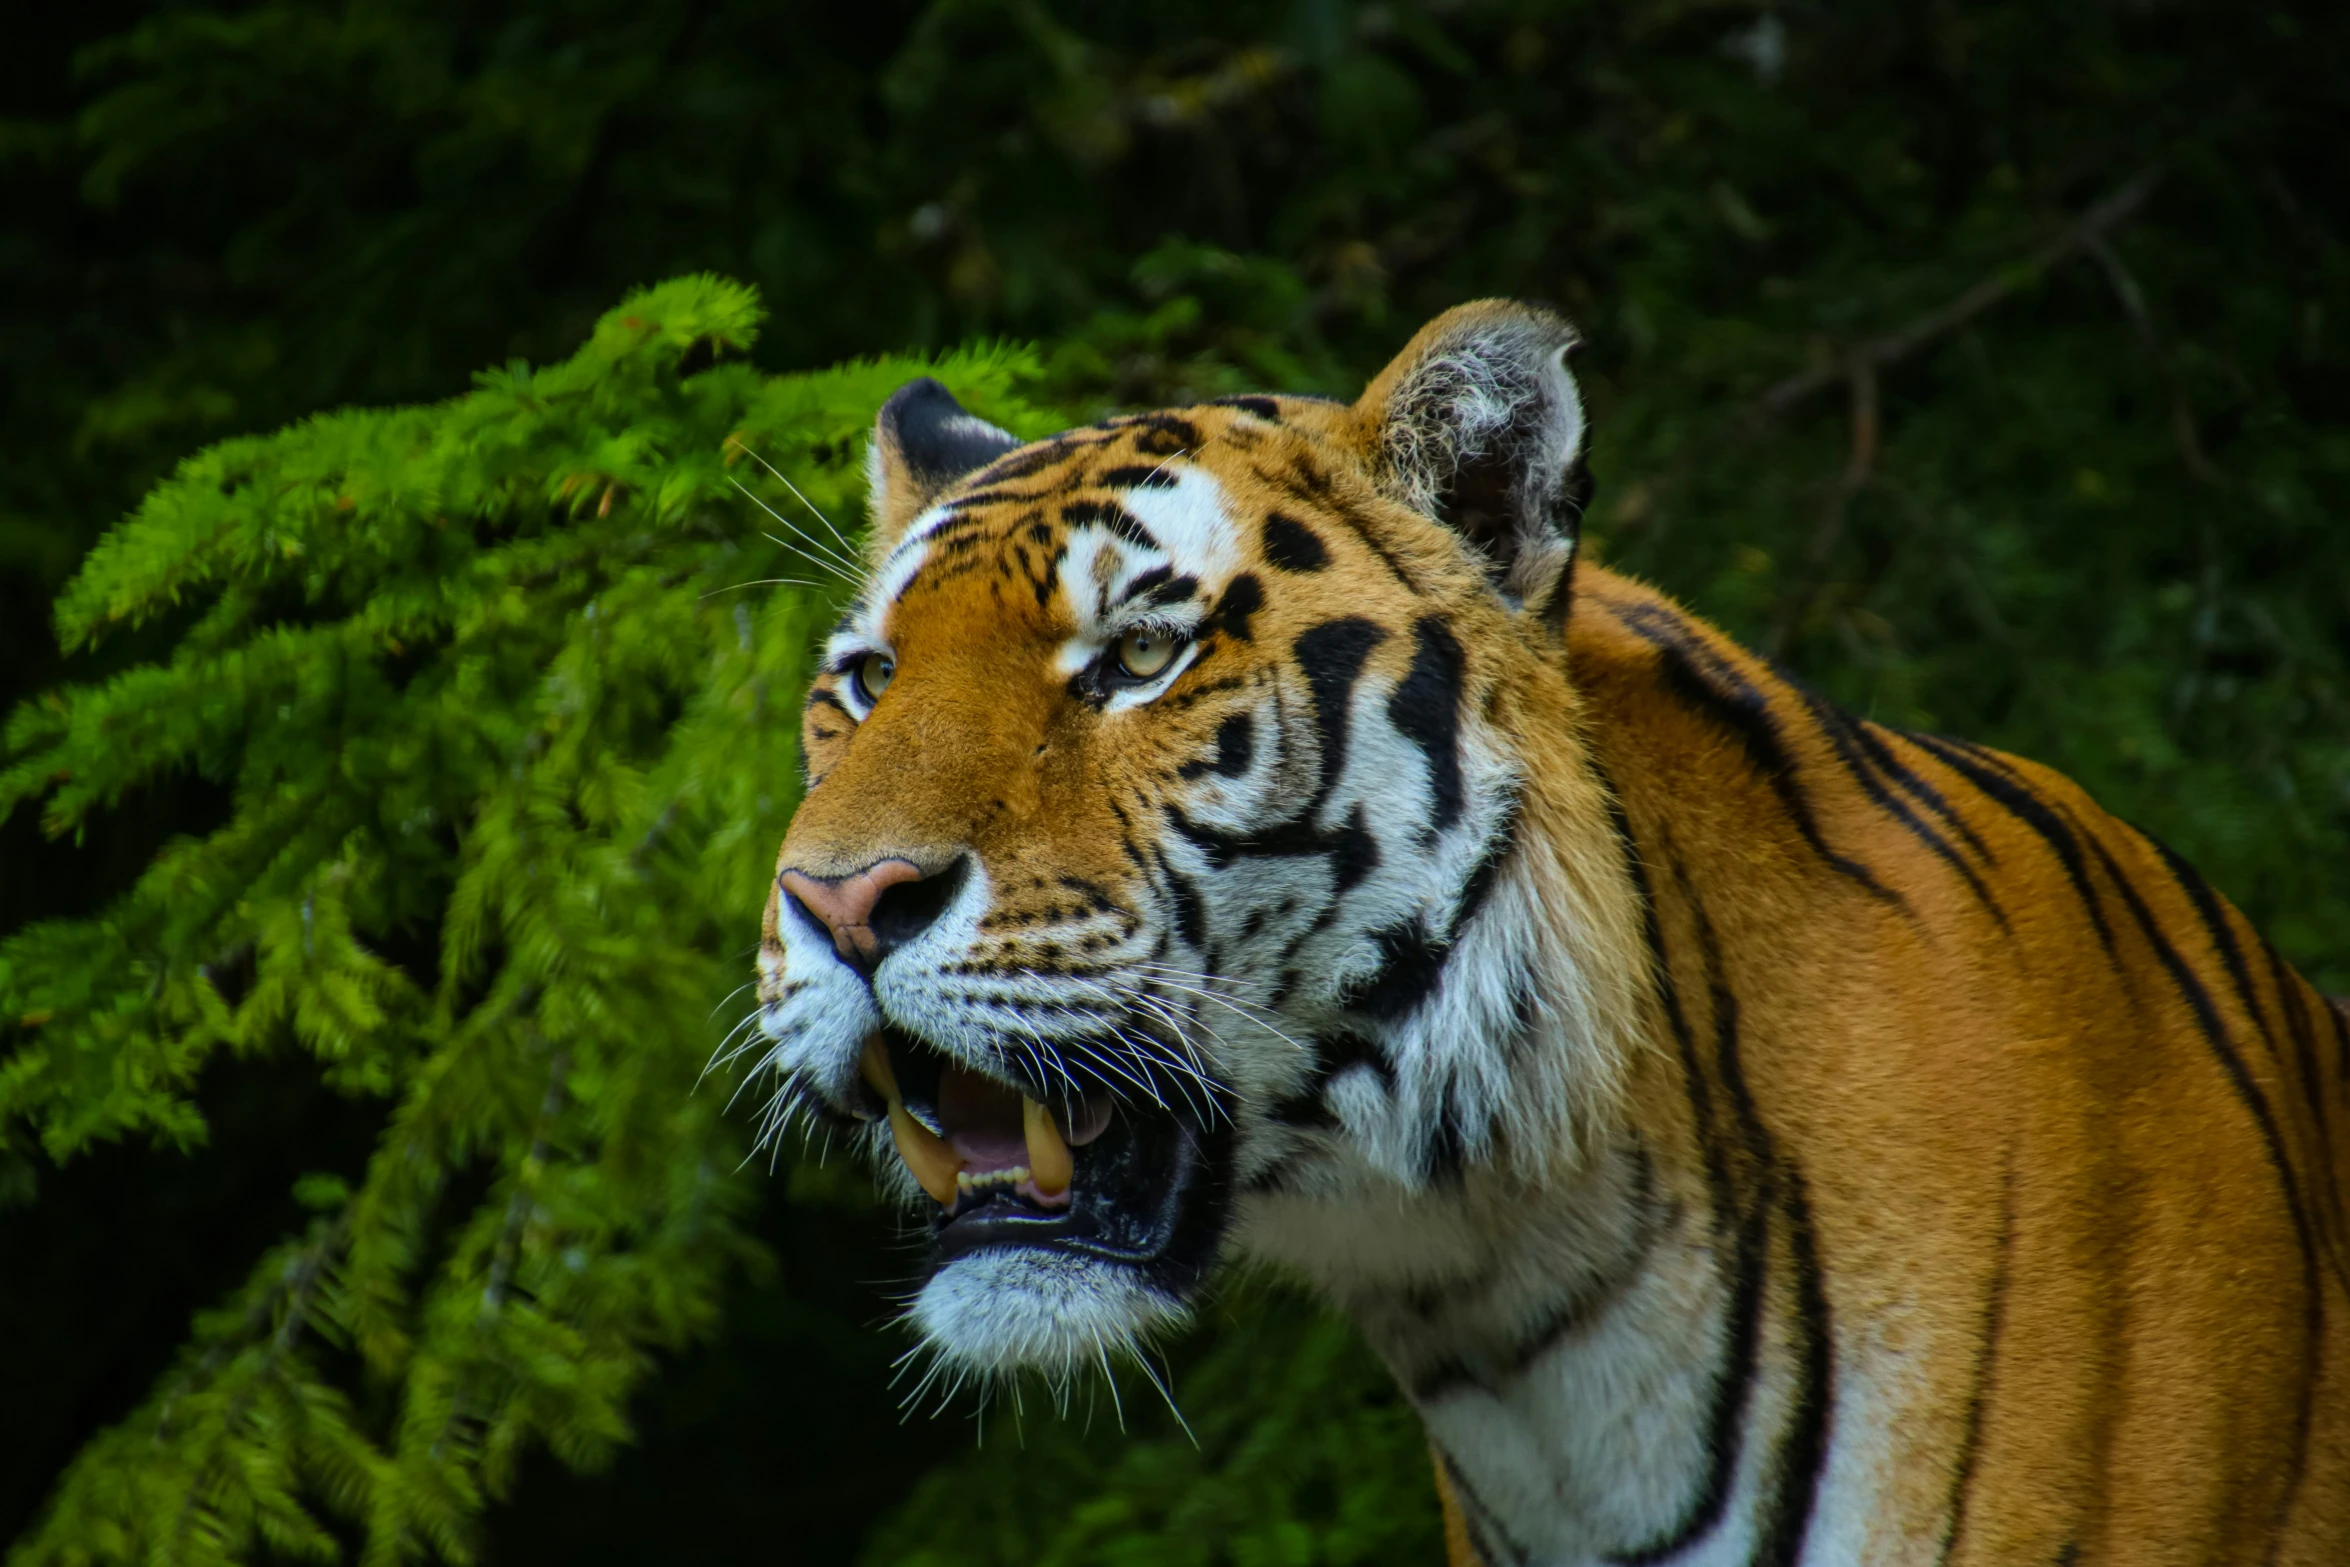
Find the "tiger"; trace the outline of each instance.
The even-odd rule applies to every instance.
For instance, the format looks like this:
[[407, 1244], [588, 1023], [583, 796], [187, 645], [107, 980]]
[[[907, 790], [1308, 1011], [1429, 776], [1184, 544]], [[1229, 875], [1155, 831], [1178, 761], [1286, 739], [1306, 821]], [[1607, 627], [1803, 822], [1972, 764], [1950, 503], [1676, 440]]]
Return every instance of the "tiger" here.
[[1264, 1266], [1303, 1284], [1352, 1321], [1424, 1422], [1452, 1565], [2338, 1563], [2350, 1556], [2350, 1235], [2336, 1126], [2350, 1081], [2350, 1015], [2311, 986], [2186, 862], [2043, 765], [1843, 712], [1658, 591], [1577, 554], [1588, 481], [1572, 327], [1543, 308], [1489, 299], [1439, 315], [1353, 401], [1236, 395], [1019, 441], [923, 377], [894, 393], [872, 427], [865, 575], [814, 665], [801, 725], [806, 788], [781, 844], [757, 961], [760, 1046], [780, 1121], [807, 1115], [858, 1140], [928, 1239], [907, 1323], [956, 1380], [1102, 1368], [1183, 1320], [1222, 1266]]

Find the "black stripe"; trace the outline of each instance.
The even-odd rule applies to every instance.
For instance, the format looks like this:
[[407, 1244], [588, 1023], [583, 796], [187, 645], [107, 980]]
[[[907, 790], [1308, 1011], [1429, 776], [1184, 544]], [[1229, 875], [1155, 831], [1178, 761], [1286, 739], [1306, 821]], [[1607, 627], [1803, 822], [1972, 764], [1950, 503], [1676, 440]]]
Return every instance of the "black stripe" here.
[[2255, 1121], [2282, 1192], [2301, 1252], [2304, 1300], [2304, 1373], [2297, 1381], [2296, 1458], [2275, 1526], [2280, 1533], [2285, 1526], [2306, 1462], [2314, 1411], [2323, 1310], [2316, 1239], [2301, 1188], [2269, 1103], [2228, 1036], [2209, 991], [2165, 935], [2147, 904], [2098, 837], [2086, 834], [2086, 840], [2154, 953], [2189, 1007], [2212, 1052]]
[[1423, 1185], [1434, 1188], [1457, 1188], [1462, 1181], [1466, 1160], [1466, 1134], [1463, 1124], [1464, 1116], [1456, 1094], [1458, 1080], [1449, 1080], [1442, 1093], [1434, 1130], [1427, 1142], [1419, 1168], [1419, 1175]]
[[1515, 835], [1519, 814], [1519, 801], [1513, 793], [1506, 801], [1476, 865], [1465, 880], [1449, 926], [1449, 937], [1457, 942], [1483, 907], [1511, 850], [1515, 847]]
[[1380, 964], [1370, 975], [1341, 989], [1338, 1005], [1390, 1024], [1407, 1016], [1432, 996], [1463, 933], [1483, 906], [1513, 843], [1519, 805], [1514, 797], [1508, 801], [1479, 858], [1464, 881], [1443, 932], [1433, 931], [1418, 913], [1371, 934], [1380, 952]]
[[1198, 635], [1204, 637], [1220, 630], [1241, 642], [1253, 642], [1253, 616], [1263, 608], [1264, 598], [1261, 585], [1254, 573], [1237, 574], [1227, 585], [1214, 611], [1199, 629]]
[[1827, 1459], [1833, 1408], [1833, 1375], [1830, 1321], [1805, 1183], [1799, 1170], [1785, 1170], [1785, 1215], [1795, 1296], [1801, 1376], [1796, 1405], [1774, 1455], [1772, 1493], [1762, 1515], [1754, 1561], [1757, 1567], [1793, 1567], [1800, 1559]]
[[2188, 1005], [2208, 1045], [2259, 1128], [2311, 1274], [2317, 1269], [2315, 1240], [2296, 1173], [2287, 1154], [2282, 1133], [2267, 1098], [2231, 1040], [2208, 989], [2164, 933], [2151, 910], [2103, 843], [2092, 834], [2084, 837], [2157, 958]]
[[[1162, 817], [1172, 829], [1200, 850], [1212, 869], [1220, 870], [1241, 859], [1327, 856], [1334, 876], [1333, 899], [1344, 894], [1378, 867], [1381, 858], [1376, 837], [1369, 830], [1363, 805], [1358, 801], [1345, 821], [1326, 831], [1316, 828], [1308, 817], [1244, 833], [1231, 833], [1193, 822], [1179, 805], [1170, 802], [1161, 807]], [[1336, 915], [1332, 907], [1293, 943], [1285, 959], [1305, 940], [1327, 928]]]
[[1358, 1067], [1367, 1068], [1377, 1079], [1384, 1094], [1392, 1095], [1396, 1088], [1395, 1070], [1382, 1042], [1365, 1033], [1345, 1028], [1314, 1038], [1315, 1066], [1298, 1092], [1275, 1103], [1268, 1112], [1271, 1119], [1293, 1127], [1309, 1129], [1337, 1129], [1342, 1125], [1326, 1103], [1326, 1092], [1337, 1078]]
[[1154, 849], [1152, 854], [1168, 888], [1174, 907], [1176, 930], [1180, 939], [1196, 950], [1206, 946], [1206, 926], [1203, 902], [1196, 884], [1175, 869], [1160, 850]]
[[992, 487], [965, 492], [942, 503], [946, 511], [957, 515], [957, 523], [944, 525], [928, 537], [935, 538], [946, 526], [965, 525], [983, 525], [988, 519], [966, 518], [959, 514], [1001, 504], [1033, 504], [1054, 494], [1055, 488], [1049, 486], [1043, 489], [1011, 489]]
[[1320, 776], [1315, 793], [1302, 814], [1310, 823], [1336, 787], [1344, 765], [1351, 722], [1351, 698], [1370, 654], [1388, 636], [1386, 630], [1368, 619], [1349, 617], [1321, 623], [1300, 634], [1293, 644], [1293, 655], [1309, 685], [1320, 743]]
[[1883, 742], [1882, 736], [1891, 735], [1915, 743], [1914, 736], [1864, 720], [1855, 720], [1855, 733], [1882, 773], [1931, 810], [1963, 838], [1975, 855], [1987, 864], [1998, 864], [1996, 852], [1979, 836], [1964, 814], [1955, 809], [1943, 794], [1908, 765], [1899, 760]]
[[1449, 1456], [1440, 1452], [1439, 1456], [1483, 1567], [1522, 1567], [1530, 1560], [1527, 1551], [1512, 1540], [1482, 1501], [1469, 1487]]
[[1795, 777], [1796, 765], [1766, 698], [1743, 675], [1700, 640], [1686, 622], [1653, 604], [1609, 605], [1616, 618], [1629, 630], [1658, 649], [1665, 686], [1681, 702], [1737, 739], [1753, 769], [1768, 783], [1807, 844], [1823, 861], [1882, 901], [1906, 909], [1902, 896], [1881, 884], [1865, 866], [1828, 848], [1807, 798]]
[[[1534, 1327], [1517, 1335], [1493, 1368], [1489, 1381], [1498, 1386], [1521, 1376], [1569, 1335], [1578, 1331], [1619, 1298], [1642, 1275], [1668, 1227], [1656, 1199], [1654, 1162], [1644, 1144], [1634, 1143], [1635, 1191], [1632, 1200], [1638, 1215], [1639, 1232], [1630, 1252], [1605, 1276], [1590, 1280], [1548, 1310]], [[1423, 1381], [1414, 1380], [1414, 1396], [1424, 1402]], [[1445, 1362], [1446, 1367], [1459, 1367], [1459, 1362]], [[1459, 1379], [1469, 1380], [1464, 1367]]]
[[[1061, 565], [1067, 555], [1067, 545], [1063, 542], [1046, 561], [1041, 573], [1032, 574], [1030, 580], [1039, 609], [1048, 606], [1059, 579]], [[1027, 557], [1023, 551], [1023, 567], [1027, 567]]]
[[2152, 835], [2133, 827], [2154, 851], [2193, 906], [2210, 943], [2222, 958], [2240, 1007], [2252, 1028], [2265, 1037], [2269, 1034], [2268, 1023], [2257, 1000], [2250, 972], [2233, 928], [2215, 891], [2193, 866]]
[[[2174, 880], [2191, 901], [2211, 943], [2226, 967], [2241, 1010], [2256, 1033], [2267, 1042], [2282, 1068], [2286, 1061], [2258, 998], [2250, 968], [2224, 904], [2200, 873], [2166, 844], [2140, 829], [2133, 828], [2157, 853]], [[2278, 962], [2272, 949], [2267, 949], [2294, 1057], [2292, 1065], [2300, 1078], [2303, 1096], [2314, 1117], [2323, 1170], [2334, 1170], [2330, 1129], [2325, 1112], [2324, 1095], [2300, 1000], [2277, 972]], [[2319, 1181], [2321, 1203], [2339, 1218], [2339, 1200], [2331, 1179]], [[2336, 1251], [2329, 1237], [2320, 1235], [2322, 1249]]]
[[1237, 409], [1269, 422], [1282, 423], [1279, 407], [1272, 398], [1259, 395], [1239, 395], [1211, 399], [1211, 405]]
[[1423, 588], [1392, 551], [1378, 539], [1361, 519], [1348, 512], [1341, 511], [1336, 514], [1340, 522], [1351, 531], [1359, 543], [1383, 565], [1403, 587], [1416, 596], [1424, 596]]
[[1135, 489], [1140, 488], [1167, 489], [1174, 488], [1178, 482], [1177, 476], [1162, 463], [1154, 466], [1132, 465], [1114, 467], [1102, 473], [1097, 482], [1102, 488], [1121, 489]]
[[1864, 733], [1866, 727], [1804, 687], [1789, 681], [1849, 774], [1875, 804], [1959, 874], [2004, 930], [2008, 918], [1972, 865], [1940, 831], [1921, 819], [1905, 800], [1888, 788], [1884, 774], [1892, 768], [1907, 773], [1882, 745]]
[[823, 688], [815, 688], [810, 690], [804, 702], [804, 710], [828, 706], [854, 721], [854, 716], [831, 690]]
[[1211, 772], [1230, 778], [1239, 778], [1248, 771], [1254, 756], [1254, 720], [1248, 712], [1228, 714], [1220, 723], [1217, 732], [1217, 749], [1213, 758], [1197, 757], [1177, 767], [1177, 775], [1188, 780], [1200, 778]]
[[1826, 1452], [1833, 1397], [1829, 1321], [1804, 1181], [1799, 1169], [1780, 1169], [1774, 1139], [1761, 1117], [1744, 1074], [1735, 992], [1730, 989], [1717, 940], [1703, 901], [1682, 877], [1706, 957], [1717, 1024], [1716, 1067], [1746, 1149], [1760, 1174], [1757, 1211], [1776, 1205], [1785, 1223], [1800, 1361], [1795, 1401], [1773, 1454], [1768, 1494], [1758, 1519], [1758, 1547], [1751, 1560], [1760, 1567], [1792, 1567], [1799, 1557], [1813, 1511]]
[[1065, 432], [1037, 445], [1014, 452], [989, 464], [973, 476], [968, 476], [965, 482], [983, 482], [991, 484], [1026, 477], [1058, 463], [1083, 448], [1103, 444], [1112, 437], [1090, 430]]
[[[1716, 1117], [1712, 1091], [1674, 975], [1645, 863], [1613, 785], [1601, 774], [1608, 788], [1610, 820], [1641, 903], [1654, 980], [1681, 1058], [1694, 1128], [1703, 1153], [1717, 1257], [1728, 1253], [1731, 1283], [1720, 1358], [1709, 1395], [1706, 1476], [1684, 1516], [1656, 1541], [1610, 1558], [1624, 1567], [1646, 1567], [1687, 1550], [1719, 1525], [1736, 1481], [1745, 1421], [1759, 1370], [1761, 1306], [1767, 1257], [1767, 1207], [1760, 1201], [1742, 1215], [1728, 1155]], [[1718, 956], [1710, 947], [1710, 930], [1700, 929], [1702, 955], [1709, 977]], [[1735, 1015], [1716, 1013], [1716, 1028], [1735, 1027]], [[1671, 863], [1676, 880], [1686, 892], [1686, 876], [1676, 860]]]
[[[2256, 935], [2295, 1053], [2306, 1102], [2316, 1129], [2322, 1170], [2329, 1172], [2337, 1170], [2328, 1097], [2316, 1053], [2317, 1039], [2301, 980], [2267, 941]], [[2345, 1229], [2339, 1181], [2329, 1178], [2318, 1183], [2334, 1222], [2337, 1241]]]
[[1152, 457], [1170, 457], [1200, 446], [1201, 437], [1196, 426], [1178, 415], [1163, 411], [1118, 417], [1104, 422], [1104, 429], [1132, 434], [1136, 449]]
[[1112, 813], [1118, 825], [1121, 851], [1125, 857], [1147, 881], [1152, 868], [1138, 845], [1132, 820], [1122, 806], [1113, 798], [1105, 798], [1104, 802]]
[[1992, 1275], [1986, 1295], [1981, 1336], [1977, 1347], [1974, 1382], [1970, 1393], [1961, 1442], [1953, 1468], [1953, 1476], [1938, 1563], [1948, 1564], [1963, 1536], [1979, 1457], [1983, 1424], [1995, 1378], [1997, 1350], [2002, 1333], [2013, 1248], [2015, 1213], [2015, 1174], [2013, 1149], [2009, 1148], [2004, 1163], [2001, 1216]]
[[1990, 754], [1938, 735], [1904, 731], [1904, 737], [1936, 757], [2039, 836], [2055, 855], [2085, 906], [2109, 960], [2116, 960], [2113, 936], [2075, 834], [2060, 815], [2031, 791], [2021, 778], [1991, 764]]
[[1325, 923], [1335, 918], [1337, 901], [1379, 866], [1381, 858], [1377, 837], [1368, 829], [1365, 806], [1358, 800], [1344, 821], [1326, 836], [1333, 875], [1333, 905], [1324, 911]]
[[1121, 606], [1140, 595], [1146, 595], [1174, 580], [1174, 568], [1168, 564], [1161, 564], [1143, 571], [1131, 580], [1116, 602]]
[[1321, 541], [1308, 526], [1278, 511], [1267, 514], [1262, 531], [1262, 545], [1267, 561], [1278, 569], [1297, 574], [1317, 572], [1328, 566], [1329, 555]]
[[1388, 715], [1391, 724], [1422, 751], [1428, 761], [1432, 811], [1430, 838], [1457, 823], [1463, 810], [1464, 789], [1459, 750], [1460, 711], [1464, 657], [1461, 645], [1441, 616], [1418, 618], [1413, 629], [1415, 647], [1412, 664], [1389, 698]]
[[1123, 506], [1111, 501], [1072, 500], [1062, 504], [1059, 517], [1064, 528], [1071, 529], [1090, 526], [1103, 528], [1118, 537], [1140, 547], [1163, 553], [1160, 544], [1139, 519]]
[[1369, 933], [1379, 953], [1379, 966], [1368, 975], [1343, 986], [1337, 998], [1338, 1006], [1384, 1023], [1395, 1023], [1418, 1009], [1436, 989], [1451, 949], [1451, 942], [1431, 932], [1420, 915]]

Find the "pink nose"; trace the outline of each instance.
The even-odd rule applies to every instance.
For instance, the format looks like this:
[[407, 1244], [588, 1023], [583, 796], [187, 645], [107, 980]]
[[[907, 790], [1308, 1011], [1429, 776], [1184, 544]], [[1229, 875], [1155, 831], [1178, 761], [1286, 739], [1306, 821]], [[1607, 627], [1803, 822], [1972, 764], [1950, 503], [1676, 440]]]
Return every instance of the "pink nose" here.
[[924, 872], [910, 861], [891, 857], [846, 877], [822, 879], [791, 869], [778, 877], [781, 888], [830, 931], [837, 952], [845, 961], [864, 967], [875, 962], [879, 945], [871, 924], [873, 911], [883, 893], [891, 887], [924, 879]]

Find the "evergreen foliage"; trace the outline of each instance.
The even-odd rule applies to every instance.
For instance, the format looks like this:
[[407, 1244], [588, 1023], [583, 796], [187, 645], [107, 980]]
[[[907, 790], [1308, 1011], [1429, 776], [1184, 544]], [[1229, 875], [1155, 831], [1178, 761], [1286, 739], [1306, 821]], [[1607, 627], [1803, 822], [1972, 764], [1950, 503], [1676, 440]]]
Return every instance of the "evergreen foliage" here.
[[69, 647], [160, 616], [175, 623], [171, 656], [24, 706], [10, 724], [0, 808], [39, 799], [59, 834], [156, 776], [187, 769], [225, 784], [233, 805], [222, 827], [172, 844], [102, 916], [37, 923], [0, 944], [0, 1015], [22, 1021], [0, 1079], [0, 1153], [25, 1185], [34, 1146], [55, 1161], [125, 1135], [194, 1144], [206, 1131], [188, 1091], [211, 1055], [302, 1052], [337, 1091], [384, 1100], [385, 1124], [360, 1181], [307, 1178], [298, 1194], [317, 1217], [196, 1328], [152, 1400], [85, 1450], [11, 1565], [333, 1559], [349, 1534], [366, 1562], [467, 1558], [483, 1502], [505, 1490], [527, 1444], [593, 1467], [627, 1434], [626, 1402], [656, 1351], [709, 1332], [723, 1275], [758, 1259], [741, 1226], [756, 1178], [720, 1087], [698, 1085], [798, 788], [797, 693], [837, 580], [804, 575], [847, 554], [808, 507], [853, 517], [858, 438], [893, 387], [926, 371], [1011, 428], [1041, 427], [1017, 390], [1033, 361], [996, 349], [769, 379], [740, 361], [762, 313], [743, 286], [689, 277], [630, 298], [567, 363], [487, 372], [470, 395], [434, 406], [320, 415], [274, 436], [226, 441], [189, 460], [95, 551], [58, 603]]
[[1151, 1387], [1095, 1385], [1075, 1393], [1069, 1410], [1051, 1411], [1031, 1388], [1019, 1405], [989, 1411], [983, 1443], [924, 1479], [896, 1515], [877, 1530], [862, 1558], [869, 1567], [1297, 1567], [1440, 1562], [1443, 1556], [1429, 1449], [1418, 1417], [1345, 1323], [1311, 1312], [1295, 1298], [1244, 1286], [1229, 1298], [1178, 1368], [1180, 1407]]
[[[538, 1555], [557, 1508], [601, 1518], [608, 1497], [521, 1455], [597, 1463], [663, 1393], [649, 1368], [738, 1318], [709, 1357], [744, 1364], [743, 1319], [788, 1294], [808, 1344], [741, 1397], [766, 1424], [803, 1422], [812, 1361], [875, 1335], [879, 1290], [820, 1312], [803, 1276], [843, 1265], [826, 1252], [763, 1273], [756, 1224], [869, 1203], [851, 1171], [741, 1163], [753, 1126], [697, 1075], [723, 1028], [797, 777], [791, 712], [832, 581], [770, 462], [844, 525], [859, 507], [852, 459], [871, 408], [923, 366], [1015, 430], [1208, 392], [1273, 387], [1348, 395], [1428, 313], [1485, 292], [1553, 301], [1582, 324], [1596, 439], [1592, 545], [1874, 717], [1963, 734], [2052, 762], [2198, 863], [2322, 987], [2350, 989], [2350, 162], [2339, 153], [2350, 9], [2337, 6], [1591, 0], [1080, 4], [1073, 0], [516, 0], [106, 4], [0, 60], [0, 172], [19, 220], [0, 235], [0, 355], [0, 695], [32, 694], [7, 731], [0, 889], [0, 944], [0, 1197], [48, 1203], [118, 1142], [201, 1148], [197, 1084], [291, 1060], [378, 1117], [347, 1165], [299, 1185], [311, 1219], [200, 1316], [177, 1364], [70, 1467], [10, 1563]], [[869, 1535], [868, 1562], [1432, 1560], [1434, 1515], [1419, 1438], [1359, 1345], [1295, 1303], [1245, 1292], [1171, 1358], [1195, 1446], [1141, 1382], [1088, 1425], [1029, 1416], [924, 1475], [937, 1438], [859, 1435], [909, 1500]], [[834, 1508], [813, 1483], [728, 1481], [732, 1534], [670, 1459], [657, 1540], [566, 1535], [576, 1561], [739, 1561]], [[778, 308], [691, 278], [597, 314], [639, 281], [696, 267], [750, 279]], [[917, 356], [774, 375], [907, 343]], [[1011, 332], [1039, 349], [947, 351]]]

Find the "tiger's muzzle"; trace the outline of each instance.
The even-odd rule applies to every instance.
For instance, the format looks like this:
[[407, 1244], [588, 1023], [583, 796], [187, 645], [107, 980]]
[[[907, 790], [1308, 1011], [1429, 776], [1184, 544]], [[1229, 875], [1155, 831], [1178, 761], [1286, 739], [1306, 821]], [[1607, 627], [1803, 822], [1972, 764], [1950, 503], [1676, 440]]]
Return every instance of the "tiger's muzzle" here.
[[[1086, 1322], [1093, 1297], [1119, 1302], [1098, 1326], [1118, 1339], [1183, 1306], [1213, 1262], [1229, 1213], [1233, 1094], [1193, 1042], [1183, 998], [1112, 962], [1029, 970], [983, 960], [967, 936], [991, 880], [972, 854], [949, 858], [888, 856], [841, 875], [788, 867], [777, 876], [784, 939], [857, 1014], [871, 1019], [852, 1075], [823, 1073], [831, 1112], [881, 1124], [914, 1183], [929, 1197], [932, 1284], [975, 1262], [998, 1289], [1017, 1254], [1053, 1261], [1012, 1292], [1055, 1297], [1029, 1301], [1043, 1320]], [[1032, 1360], [974, 1340], [970, 1358]], [[952, 1354], [958, 1333], [929, 1328]]]

